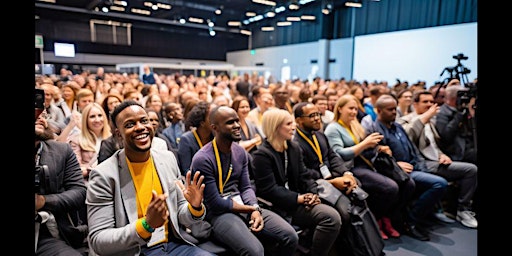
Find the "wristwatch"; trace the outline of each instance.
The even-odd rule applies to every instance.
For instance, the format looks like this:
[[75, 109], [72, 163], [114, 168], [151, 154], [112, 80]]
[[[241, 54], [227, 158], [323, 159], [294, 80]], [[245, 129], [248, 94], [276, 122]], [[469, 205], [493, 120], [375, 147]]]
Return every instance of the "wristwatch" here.
[[260, 212], [261, 215], [262, 212], [261, 207], [257, 204], [253, 204], [252, 206], [256, 208], [254, 209]]

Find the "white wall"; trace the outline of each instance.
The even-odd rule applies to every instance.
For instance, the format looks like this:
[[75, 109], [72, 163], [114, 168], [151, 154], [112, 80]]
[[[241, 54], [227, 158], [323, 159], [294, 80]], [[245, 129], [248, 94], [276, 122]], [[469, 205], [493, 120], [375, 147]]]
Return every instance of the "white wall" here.
[[306, 79], [311, 72], [312, 69], [315, 64], [311, 64], [311, 60], [319, 60], [318, 42], [313, 42], [311, 43], [307, 43], [283, 46], [262, 48], [255, 49], [255, 54], [251, 55], [249, 50], [231, 52], [227, 53], [227, 62], [237, 66], [253, 66], [259, 63], [263, 63], [271, 72], [275, 79], [280, 80], [282, 67], [287, 66], [291, 66], [291, 79], [295, 78]]
[[457, 60], [451, 57], [462, 52], [469, 60], [461, 60], [461, 64], [471, 71], [467, 76], [470, 82], [478, 76], [477, 63], [477, 23], [430, 28], [388, 33], [356, 37], [355, 42], [354, 69], [353, 77], [357, 80], [367, 79], [368, 81], [379, 80], [387, 80], [392, 86], [397, 78], [410, 84], [422, 80], [427, 81], [427, 86], [431, 86], [436, 81], [440, 81], [450, 76], [447, 71], [441, 78], [440, 75], [445, 67], [457, 66]]
[[[353, 45], [351, 38], [330, 40], [329, 59], [336, 59], [335, 63], [330, 63], [329, 70], [318, 70], [317, 74], [329, 74], [322, 78], [338, 79], [343, 77], [347, 79], [388, 81], [391, 85], [395, 83], [396, 78], [413, 84], [419, 80], [426, 81], [428, 87], [436, 81], [440, 81], [449, 76], [447, 72], [440, 78], [441, 72], [447, 67], [457, 66], [457, 61], [451, 57], [461, 52], [470, 58], [461, 61], [462, 65], [471, 71], [468, 75], [468, 80], [471, 81], [478, 76], [477, 57], [477, 23], [462, 24], [386, 33], [356, 37]], [[260, 62], [271, 71], [273, 76], [278, 79], [281, 77], [281, 67], [287, 65], [291, 66], [291, 78], [305, 79], [312, 76], [311, 69], [322, 65], [309, 63], [313, 59], [318, 60], [323, 59], [318, 55], [326, 50], [321, 50], [318, 42], [256, 49], [255, 54], [251, 55], [249, 50], [231, 52], [227, 53], [227, 62], [237, 66], [250, 66]], [[287, 64], [282, 63], [284, 59], [288, 60]], [[354, 54], [351, 53], [354, 46]]]

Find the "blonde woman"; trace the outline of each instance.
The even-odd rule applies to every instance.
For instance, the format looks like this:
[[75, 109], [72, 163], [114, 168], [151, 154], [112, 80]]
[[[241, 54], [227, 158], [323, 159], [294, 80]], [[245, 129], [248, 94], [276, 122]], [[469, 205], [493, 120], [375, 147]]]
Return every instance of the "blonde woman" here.
[[[384, 137], [378, 133], [373, 133], [366, 136], [364, 128], [357, 119], [359, 101], [353, 94], [346, 94], [339, 98], [334, 108], [334, 120], [325, 128], [325, 133], [332, 148], [344, 161], [347, 168], [351, 170], [356, 178], [361, 181], [363, 189], [370, 194], [367, 200], [369, 207], [378, 221], [381, 232], [382, 239], [389, 239], [388, 235], [395, 238], [400, 236], [400, 233], [392, 226], [391, 219], [396, 219], [396, 222], [401, 222], [399, 219], [403, 205], [408, 200], [404, 198], [405, 192], [399, 193], [399, 187], [397, 183], [391, 179], [379, 173], [374, 171], [368, 162], [372, 155], [378, 150], [388, 151], [390, 147], [377, 145]], [[367, 153], [371, 156], [363, 155], [363, 152]]]
[[70, 136], [70, 143], [73, 150], [76, 155], [81, 168], [83, 176], [86, 182], [88, 179], [90, 169], [96, 166], [97, 162], [97, 157], [102, 140], [107, 138], [112, 135], [111, 130], [107, 116], [101, 105], [95, 102], [86, 106], [82, 111], [81, 126], [82, 128], [79, 133], [76, 133]]
[[328, 255], [338, 236], [341, 226], [341, 218], [337, 210], [326, 204], [322, 203], [318, 195], [318, 187], [314, 180], [308, 175], [304, 165], [300, 146], [295, 142], [291, 140], [296, 128], [293, 116], [285, 109], [271, 109], [264, 113], [262, 119], [262, 129], [267, 136], [263, 142], [253, 154], [253, 168], [257, 195], [273, 203], [272, 210], [286, 218], [291, 217], [291, 224], [304, 228], [310, 229], [313, 233], [312, 243], [310, 247], [311, 255]]

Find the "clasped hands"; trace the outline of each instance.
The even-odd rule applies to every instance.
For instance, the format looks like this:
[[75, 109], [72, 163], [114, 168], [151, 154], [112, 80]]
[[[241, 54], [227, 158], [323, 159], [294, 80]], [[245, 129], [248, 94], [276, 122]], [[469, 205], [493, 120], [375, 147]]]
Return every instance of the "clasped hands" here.
[[345, 191], [345, 195], [346, 193], [347, 195], [351, 193], [353, 189], [357, 187], [357, 182], [354, 177], [353, 175], [344, 175], [339, 177], [338, 177], [328, 180], [328, 182], [329, 182], [339, 190], [341, 191]]
[[307, 211], [308, 210], [309, 210], [314, 206], [321, 203], [321, 201], [318, 195], [319, 194], [307, 193], [300, 196], [304, 197], [303, 198], [303, 200], [302, 204], [304, 204]]

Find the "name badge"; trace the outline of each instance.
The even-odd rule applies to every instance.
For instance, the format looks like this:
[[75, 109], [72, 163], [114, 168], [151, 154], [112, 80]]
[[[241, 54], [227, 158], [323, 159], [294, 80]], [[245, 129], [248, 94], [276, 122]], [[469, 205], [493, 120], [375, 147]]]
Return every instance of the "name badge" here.
[[320, 171], [322, 175], [322, 176], [324, 179], [328, 179], [328, 178], [332, 177], [332, 175], [329, 170], [327, 166], [325, 164], [321, 164], [320, 167]]
[[148, 241], [147, 247], [150, 247], [154, 245], [158, 244], [164, 240], [165, 240], [165, 228], [163, 224], [161, 227], [156, 228], [154, 232], [153, 232], [149, 242]]
[[239, 193], [234, 194], [232, 193], [228, 193], [227, 195], [223, 196], [223, 199], [227, 200], [230, 199], [234, 200], [237, 203], [241, 205], [244, 205], [243, 200], [242, 201], [241, 197]]

